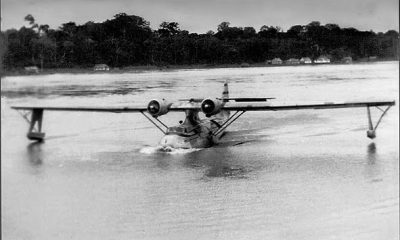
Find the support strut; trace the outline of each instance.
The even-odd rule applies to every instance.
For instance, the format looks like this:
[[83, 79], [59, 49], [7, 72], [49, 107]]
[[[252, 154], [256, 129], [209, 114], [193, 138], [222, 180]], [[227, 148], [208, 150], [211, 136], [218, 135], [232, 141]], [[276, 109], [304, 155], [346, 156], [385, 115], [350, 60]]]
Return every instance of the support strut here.
[[392, 106], [389, 106], [384, 110], [378, 107], [375, 108], [379, 109], [382, 113], [375, 126], [373, 124], [371, 115], [370, 108], [368, 105], [367, 107], [368, 121], [368, 125], [367, 136], [368, 138], [373, 139], [376, 137], [376, 131], [383, 117], [387, 112], [390, 108]]
[[217, 131], [212, 134], [214, 136], [216, 136], [223, 131], [230, 125], [235, 121], [243, 114], [247, 111], [236, 111], [233, 115], [226, 120]]
[[[164, 130], [156, 123], [142, 111], [140, 111], [143, 116], [144, 116], [155, 126], [164, 134], [166, 134], [166, 130]], [[157, 118], [153, 118], [163, 126], [166, 128], [168, 128], [165, 124], [158, 119]]]

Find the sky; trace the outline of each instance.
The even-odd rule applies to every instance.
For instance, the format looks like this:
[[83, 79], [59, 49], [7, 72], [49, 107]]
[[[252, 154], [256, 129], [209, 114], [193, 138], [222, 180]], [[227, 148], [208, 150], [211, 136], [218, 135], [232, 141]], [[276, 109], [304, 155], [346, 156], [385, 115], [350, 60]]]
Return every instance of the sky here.
[[161, 22], [165, 21], [172, 22], [178, 22], [182, 30], [199, 33], [205, 33], [210, 30], [216, 32], [219, 24], [224, 21], [230, 22], [230, 26], [245, 27], [253, 27], [258, 31], [262, 25], [273, 26], [280, 26], [285, 32], [293, 25], [305, 25], [313, 21], [319, 21], [323, 24], [334, 23], [342, 27], [352, 27], [362, 30], [372, 30], [376, 32], [385, 32], [392, 29], [399, 31], [399, 0], [1, 0], [1, 31], [12, 28], [18, 29], [28, 23], [23, 20], [27, 14], [32, 14], [38, 24], [48, 24], [51, 28], [56, 29], [63, 23], [72, 21], [78, 24], [83, 24], [89, 21], [102, 22], [108, 19], [112, 19], [115, 14], [122, 13], [139, 16], [150, 22], [151, 29], [157, 29]]

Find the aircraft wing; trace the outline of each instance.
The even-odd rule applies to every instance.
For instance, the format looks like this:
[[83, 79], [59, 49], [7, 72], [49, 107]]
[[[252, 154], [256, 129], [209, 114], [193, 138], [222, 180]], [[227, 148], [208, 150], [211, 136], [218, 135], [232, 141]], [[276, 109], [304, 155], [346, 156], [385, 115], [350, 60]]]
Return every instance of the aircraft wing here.
[[372, 102], [353, 102], [335, 103], [331, 102], [323, 103], [299, 104], [301, 105], [294, 104], [282, 105], [278, 105], [267, 103], [250, 103], [246, 104], [232, 103], [228, 103], [223, 106], [223, 110], [244, 111], [277, 111], [290, 110], [313, 109], [323, 109], [346, 108], [369, 107], [377, 106], [375, 107], [384, 106], [392, 106], [396, 103], [393, 101], [376, 101]]
[[83, 107], [77, 106], [72, 107], [68, 106], [12, 106], [11, 108], [18, 110], [36, 110], [57, 111], [75, 111], [96, 112], [112, 112], [116, 113], [129, 112], [135, 112], [146, 111], [146, 107], [108, 107], [86, 106], [81, 106]]
[[[338, 103], [328, 103], [304, 104], [300, 105], [292, 104], [282, 105], [263, 102], [256, 102], [252, 101], [246, 102], [237, 101], [233, 102], [222, 102], [218, 100], [215, 102], [210, 99], [206, 99], [201, 103], [193, 101], [175, 104], [169, 103], [164, 100], [160, 102], [161, 101], [151, 100], [147, 107], [143, 106], [138, 107], [128, 106], [111, 106], [107, 107], [101, 106], [96, 107], [94, 106], [75, 107], [69, 106], [12, 106], [13, 109], [31, 111], [31, 117], [29, 120], [25, 114], [21, 115], [29, 122], [30, 126], [27, 136], [30, 140], [42, 141], [44, 138], [44, 134], [41, 130], [43, 115], [43, 111], [73, 111], [96, 112], [126, 113], [133, 112], [140, 112], [158, 128], [165, 134], [164, 130], [145, 114], [146, 111], [152, 116], [162, 125], [166, 127], [157, 117], [165, 114], [169, 111], [185, 111], [189, 110], [202, 111], [208, 117], [217, 113], [221, 110], [237, 111], [225, 121], [213, 135], [215, 136], [226, 128], [246, 111], [275, 111], [290, 110], [313, 109], [357, 108], [358, 107], [366, 107], [368, 111], [369, 125], [369, 129], [366, 135], [371, 138], [375, 138], [375, 131], [379, 124], [383, 116], [395, 102], [393, 101], [356, 102]], [[370, 111], [369, 107], [377, 107], [383, 112], [375, 126], [372, 125]], [[379, 106], [387, 106], [386, 110], [380, 109]], [[34, 131], [36, 124], [39, 130]]]
[[[30, 110], [30, 111], [34, 110], [57, 111], [73, 111], [94, 112], [102, 112], [121, 113], [138, 112], [142, 112], [147, 111], [147, 106], [44, 106], [36, 105], [38, 106], [32, 105], [23, 105], [19, 106], [11, 106], [12, 109], [19, 110]], [[168, 111], [173, 112], [183, 112], [186, 110], [200, 110], [199, 104], [191, 104], [180, 103], [176, 104], [169, 105]]]
[[[259, 103], [247, 102], [249, 103], [233, 102], [235, 103], [227, 102], [222, 108], [223, 110], [240, 111], [277, 111], [290, 110], [313, 109], [323, 109], [346, 108], [368, 107], [379, 106], [392, 106], [396, 103], [393, 101], [375, 101], [373, 102], [352, 102], [336, 103], [330, 102], [322, 103], [300, 104], [292, 104], [280, 105], [272, 104], [267, 102]], [[117, 113], [140, 112], [147, 111], [147, 106], [111, 106], [107, 107], [101, 106], [28, 106], [12, 106], [13, 109], [20, 110], [33, 110], [38, 109], [49, 111], [74, 111], [97, 112], [110, 112]], [[170, 105], [167, 111], [174, 112], [181, 112], [187, 110], [201, 110], [200, 104], [192, 104], [179, 103]]]

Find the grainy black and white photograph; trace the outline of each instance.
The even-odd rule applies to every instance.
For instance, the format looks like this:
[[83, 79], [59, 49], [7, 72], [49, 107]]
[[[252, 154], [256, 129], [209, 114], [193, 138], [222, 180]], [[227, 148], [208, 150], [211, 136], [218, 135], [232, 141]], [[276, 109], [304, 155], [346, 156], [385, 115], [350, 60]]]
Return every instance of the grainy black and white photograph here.
[[7, 240], [81, 239], [208, 240], [248, 239], [305, 240], [345, 239], [364, 240], [399, 240], [399, 0], [251, 0], [247, 1], [231, 0], [69, 0], [1, 0], [0, 68], [1, 72], [1, 238]]

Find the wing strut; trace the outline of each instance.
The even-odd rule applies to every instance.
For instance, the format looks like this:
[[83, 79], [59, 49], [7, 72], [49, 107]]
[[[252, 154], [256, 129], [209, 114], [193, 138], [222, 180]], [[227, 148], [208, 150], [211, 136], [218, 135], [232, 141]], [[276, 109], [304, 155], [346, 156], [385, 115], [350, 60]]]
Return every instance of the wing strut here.
[[233, 115], [228, 118], [228, 119], [211, 135], [216, 136], [222, 132], [230, 125], [235, 121], [243, 114], [247, 111], [236, 111]]
[[374, 106], [382, 112], [381, 116], [380, 117], [375, 125], [375, 127], [373, 124], [370, 110], [370, 106], [367, 106], [368, 122], [369, 127], [367, 131], [367, 137], [371, 139], [374, 139], [376, 136], [376, 130], [378, 127], [383, 117], [387, 112], [390, 109], [391, 105], [389, 105], [386, 109], [382, 109], [377, 106]]
[[[143, 112], [145, 111], [140, 111], [140, 113], [144, 116], [155, 126], [164, 134], [166, 134], [166, 130], [163, 129], [155, 122], [148, 116]], [[167, 126], [157, 118], [152, 117], [156, 120], [156, 121], [167, 129], [168, 129], [168, 126]]]

